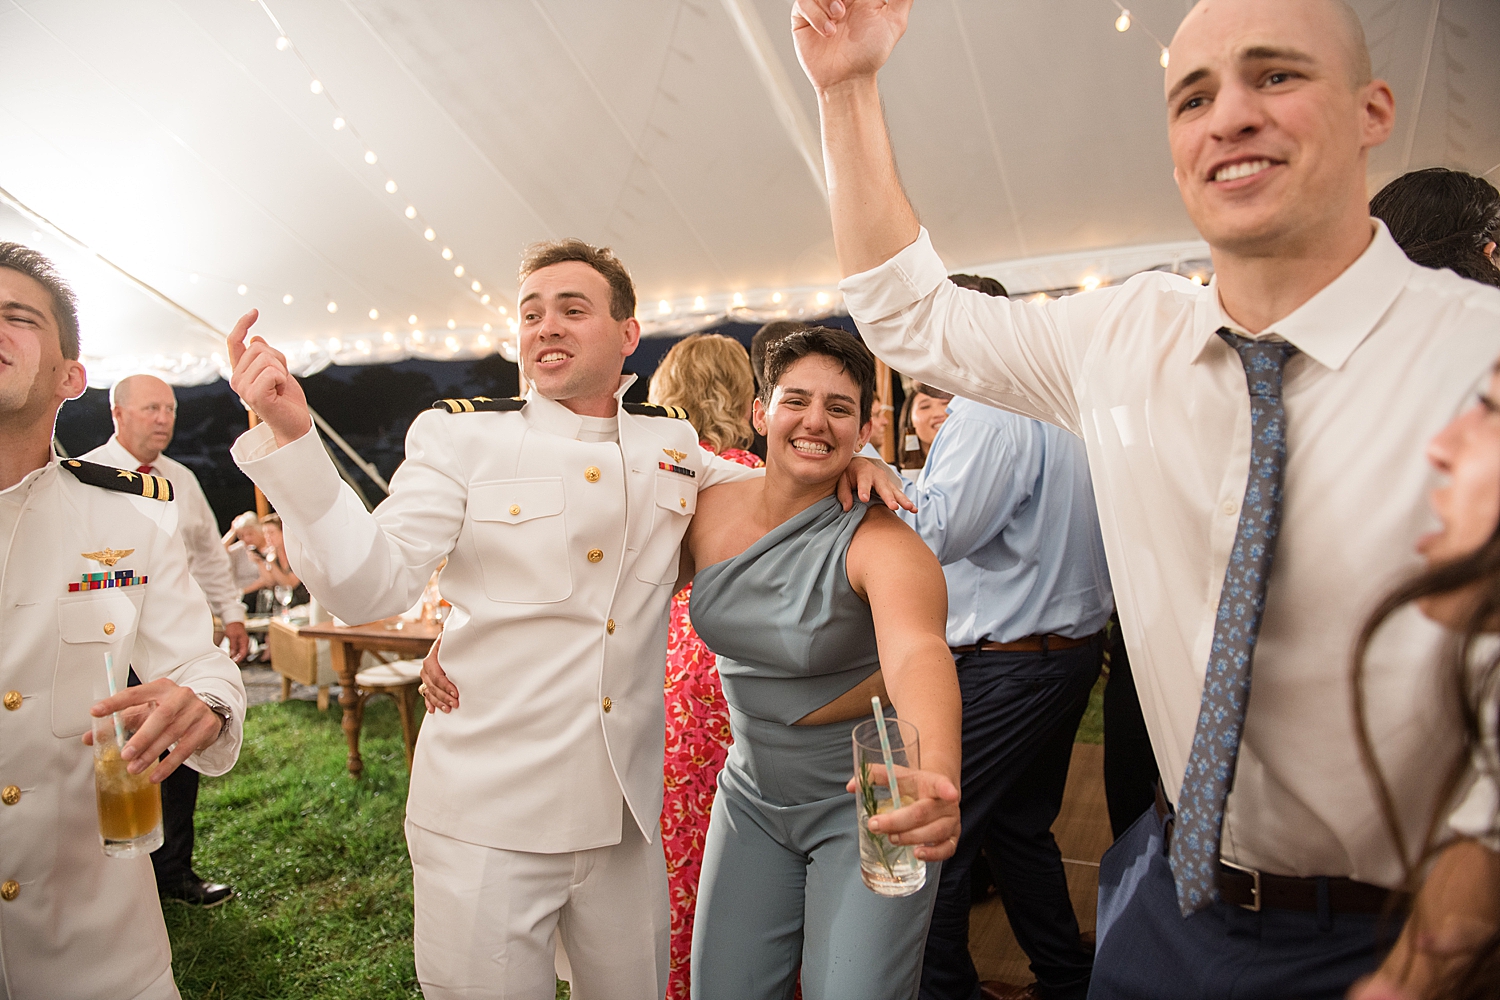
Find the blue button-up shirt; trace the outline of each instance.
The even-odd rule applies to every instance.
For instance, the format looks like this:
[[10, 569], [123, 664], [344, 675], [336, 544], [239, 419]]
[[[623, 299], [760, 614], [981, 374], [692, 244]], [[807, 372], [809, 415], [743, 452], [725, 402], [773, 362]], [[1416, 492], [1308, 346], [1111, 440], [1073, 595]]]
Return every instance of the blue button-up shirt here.
[[949, 592], [947, 640], [954, 647], [984, 641], [1008, 642], [1043, 633], [1082, 639], [1102, 629], [1113, 608], [1113, 599], [1084, 445], [1077, 437], [1054, 426], [961, 398], [954, 399], [916, 480], [904, 479], [904, 489], [919, 507], [917, 513], [898, 512], [921, 535], [943, 565]]

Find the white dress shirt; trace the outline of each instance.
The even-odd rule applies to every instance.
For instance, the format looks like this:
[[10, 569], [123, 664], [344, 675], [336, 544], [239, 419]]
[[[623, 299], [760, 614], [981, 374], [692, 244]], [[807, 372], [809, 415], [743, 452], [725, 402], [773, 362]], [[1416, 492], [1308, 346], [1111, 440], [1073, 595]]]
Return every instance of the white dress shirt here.
[[[212, 609], [225, 624], [245, 621], [246, 613], [226, 549], [222, 543], [215, 516], [195, 475], [190, 469], [162, 453], [150, 464], [156, 474], [164, 477], [173, 483], [178, 510], [178, 535], [185, 546], [191, 575], [205, 594]], [[83, 460], [135, 471], [141, 464], [113, 434], [106, 443], [79, 457]]]
[[[1243, 866], [1280, 874], [1342, 876], [1394, 887], [1402, 873], [1356, 751], [1348, 676], [1353, 639], [1376, 601], [1399, 579], [1421, 567], [1413, 543], [1434, 524], [1425, 497], [1437, 481], [1423, 454], [1428, 442], [1470, 398], [1500, 350], [1500, 291], [1410, 263], [1380, 223], [1372, 221], [1375, 238], [1356, 262], [1306, 303], [1265, 331], [1300, 348], [1286, 367], [1284, 397], [1289, 429], [1283, 517], [1253, 669], [1252, 693], [1221, 845], [1223, 857]], [[990, 297], [952, 284], [924, 229], [916, 241], [884, 264], [843, 281], [846, 302], [868, 344], [892, 367], [939, 388], [1057, 424], [1085, 440], [1108, 561], [1147, 726], [1169, 797], [1176, 798], [1195, 731], [1219, 595], [1250, 469], [1250, 411], [1240, 357], [1214, 333], [1220, 326], [1245, 334], [1223, 311], [1215, 288], [1159, 272], [1141, 273], [1119, 286], [1040, 303]], [[1371, 648], [1367, 689], [1375, 741], [1407, 828], [1407, 842], [1420, 842], [1456, 727], [1432, 672], [1442, 634], [1410, 607], [1390, 621]]]
[[[149, 858], [107, 858], [100, 847], [91, 750], [79, 738], [91, 727], [90, 706], [109, 692], [103, 657], [112, 653], [116, 686], [123, 691], [129, 667], [146, 683], [163, 676], [230, 707], [231, 722], [217, 742], [189, 757], [186, 765], [212, 776], [229, 771], [239, 753], [246, 702], [239, 669], [212, 644], [209, 608], [191, 579], [182, 547], [173, 536], [177, 504], [86, 485], [53, 461], [0, 494], [0, 784], [11, 790], [10, 805], [0, 805], [0, 881], [16, 883], [12, 898], [0, 898], [0, 998], [175, 1000], [168, 940]], [[72, 591], [68, 587], [101, 570], [110, 576], [129, 571], [141, 585]], [[114, 549], [111, 566], [87, 558]]]
[[608, 430], [533, 391], [524, 409], [508, 412], [423, 412], [408, 430], [405, 460], [391, 479], [391, 494], [371, 514], [340, 479], [314, 430], [280, 448], [265, 424], [238, 438], [231, 454], [282, 515], [291, 565], [321, 604], [347, 622], [365, 622], [409, 609], [444, 556], [440, 590], [453, 607], [440, 647], [440, 664], [460, 692], [460, 708], [426, 717], [414, 759], [407, 815], [413, 824], [455, 839], [504, 850], [543, 853], [579, 852], [621, 842], [622, 797], [647, 841], [654, 840], [661, 812], [665, 713], [662, 691], [670, 600], [679, 569], [680, 545], [701, 488], [762, 474], [707, 453], [687, 420], [618, 411], [617, 440], [599, 440]]

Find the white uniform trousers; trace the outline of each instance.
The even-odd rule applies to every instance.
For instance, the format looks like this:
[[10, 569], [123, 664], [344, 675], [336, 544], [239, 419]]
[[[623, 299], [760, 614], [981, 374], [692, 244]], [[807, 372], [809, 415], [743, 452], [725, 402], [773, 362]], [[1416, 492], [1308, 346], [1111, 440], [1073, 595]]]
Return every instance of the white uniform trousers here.
[[574, 1000], [663, 1000], [668, 982], [670, 933], [667, 876], [660, 836], [649, 844], [625, 813], [620, 844], [578, 852], [547, 854], [501, 850], [453, 839], [407, 822], [405, 827], [414, 875], [414, 946], [417, 977], [426, 1000], [553, 1000], [558, 938], [571, 968], [571, 989]]

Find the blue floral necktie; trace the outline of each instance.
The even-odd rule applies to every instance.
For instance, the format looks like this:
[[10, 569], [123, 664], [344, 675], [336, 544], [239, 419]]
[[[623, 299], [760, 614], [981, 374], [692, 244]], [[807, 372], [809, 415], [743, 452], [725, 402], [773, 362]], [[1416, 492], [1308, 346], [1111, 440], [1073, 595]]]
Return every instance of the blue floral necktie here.
[[1249, 475], [1234, 543], [1221, 590], [1197, 726], [1177, 808], [1169, 858], [1182, 914], [1186, 917], [1218, 900], [1217, 877], [1223, 819], [1236, 765], [1250, 691], [1253, 656], [1265, 606], [1266, 585], [1271, 569], [1281, 514], [1283, 473], [1286, 456], [1286, 423], [1282, 397], [1283, 369], [1297, 348], [1282, 341], [1251, 341], [1220, 327], [1217, 334], [1237, 351], [1244, 367], [1251, 403], [1251, 451]]

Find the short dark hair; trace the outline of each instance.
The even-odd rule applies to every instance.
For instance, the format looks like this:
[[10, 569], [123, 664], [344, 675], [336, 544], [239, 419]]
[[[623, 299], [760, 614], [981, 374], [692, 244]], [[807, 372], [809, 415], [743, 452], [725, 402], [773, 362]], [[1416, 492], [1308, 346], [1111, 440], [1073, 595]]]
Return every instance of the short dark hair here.
[[608, 283], [611, 291], [610, 316], [617, 321], [628, 319], [634, 316], [636, 308], [636, 292], [628, 270], [608, 247], [595, 247], [578, 238], [566, 238], [557, 240], [534, 243], [524, 249], [518, 282], [523, 283], [533, 273], [543, 268], [566, 262], [575, 261], [586, 264], [596, 270]]
[[76, 298], [70, 287], [56, 271], [51, 261], [40, 253], [22, 244], [0, 241], [0, 267], [12, 269], [31, 278], [47, 290], [52, 300], [52, 313], [59, 330], [60, 345], [63, 356], [70, 360], [78, 360], [80, 356], [80, 342]]
[[1385, 222], [1393, 238], [1413, 262], [1429, 268], [1450, 268], [1461, 276], [1500, 287], [1500, 271], [1483, 250], [1500, 235], [1500, 192], [1483, 178], [1444, 168], [1430, 168], [1406, 173], [1387, 184], [1371, 201], [1370, 213]]
[[1009, 297], [1008, 292], [1000, 281], [994, 278], [968, 274], [949, 274], [949, 279], [952, 283], [965, 288], [978, 291], [994, 297]]
[[840, 363], [843, 372], [849, 374], [860, 390], [860, 426], [870, 421], [875, 392], [876, 368], [874, 356], [860, 340], [845, 330], [826, 327], [808, 327], [789, 334], [776, 341], [767, 349], [765, 361], [765, 379], [760, 390], [761, 401], [769, 407], [774, 389], [791, 366], [808, 355], [826, 356]]
[[790, 334], [807, 328], [806, 324], [790, 320], [776, 320], [765, 324], [752, 336], [749, 351], [751, 367], [757, 386], [763, 385], [765, 381], [766, 354], [769, 347]]

